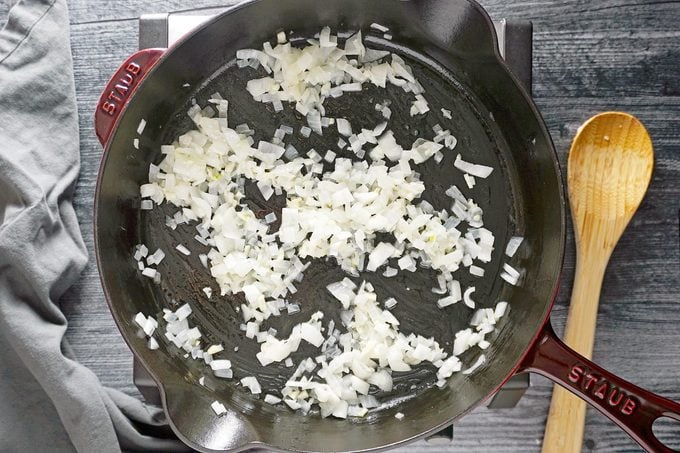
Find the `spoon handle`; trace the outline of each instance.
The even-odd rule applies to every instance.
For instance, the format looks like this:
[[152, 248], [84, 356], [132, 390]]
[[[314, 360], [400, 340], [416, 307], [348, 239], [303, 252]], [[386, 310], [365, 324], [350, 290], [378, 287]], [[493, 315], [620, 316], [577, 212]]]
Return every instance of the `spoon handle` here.
[[[600, 251], [600, 253], [578, 253], [574, 284], [564, 338], [564, 342], [586, 358], [591, 358], [594, 342], [599, 299], [603, 279], [609, 255]], [[584, 433], [586, 410], [585, 402], [560, 386], [555, 386], [552, 397], [542, 449], [543, 453], [581, 453]]]

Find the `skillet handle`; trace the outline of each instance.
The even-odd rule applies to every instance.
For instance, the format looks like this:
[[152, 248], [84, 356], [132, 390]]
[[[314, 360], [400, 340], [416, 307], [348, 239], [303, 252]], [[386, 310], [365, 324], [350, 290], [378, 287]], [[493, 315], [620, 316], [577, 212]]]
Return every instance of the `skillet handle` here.
[[646, 450], [650, 452], [669, 453], [674, 451], [666, 446], [657, 439], [652, 430], [652, 426], [655, 420], [661, 417], [667, 417], [680, 421], [680, 404], [654, 394], [620, 378], [602, 368], [575, 352], [558, 339], [551, 325], [547, 324], [520, 366], [519, 371], [535, 372], [552, 380], [586, 401], [601, 412], [620, 427]]
[[152, 68], [160, 57], [165, 53], [166, 49], [145, 49], [137, 52], [128, 58], [119, 68], [108, 82], [101, 96], [96, 109], [94, 121], [95, 131], [101, 143], [105, 148], [115, 125], [131, 96], [144, 78]]

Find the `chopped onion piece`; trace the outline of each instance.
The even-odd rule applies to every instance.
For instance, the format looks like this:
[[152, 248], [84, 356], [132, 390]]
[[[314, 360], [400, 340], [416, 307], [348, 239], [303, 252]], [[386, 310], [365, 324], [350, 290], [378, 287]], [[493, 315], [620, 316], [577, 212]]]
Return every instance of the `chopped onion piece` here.
[[385, 269], [385, 270], [382, 275], [388, 278], [396, 276], [398, 274], [398, 270], [395, 268], [394, 268], [387, 266]]
[[265, 200], [269, 200], [274, 193], [274, 190], [270, 184], [263, 183], [258, 181], [257, 186], [262, 196]]
[[147, 258], [147, 264], [150, 265], [156, 265], [161, 263], [165, 257], [166, 255], [159, 247], [152, 255]]
[[241, 379], [241, 381], [240, 381], [242, 385], [250, 390], [252, 394], [260, 394], [262, 390], [260, 385], [256, 377], [252, 376], [248, 376]]
[[350, 122], [346, 119], [342, 118], [337, 118], [336, 121], [336, 125], [339, 134], [348, 137], [352, 135], [352, 130]]
[[210, 404], [213, 411], [214, 411], [216, 415], [220, 416], [226, 413], [227, 411], [226, 407], [220, 402], [218, 401], [214, 401]]
[[484, 269], [480, 267], [474, 265], [470, 265], [469, 270], [470, 274], [477, 277], [483, 277], [485, 273]]
[[353, 406], [349, 406], [348, 411], [348, 416], [353, 417], [363, 417], [368, 413], [368, 409], [364, 407], [351, 405]]
[[212, 360], [210, 364], [211, 369], [214, 371], [231, 369], [232, 365], [230, 361], [225, 359], [223, 360]]
[[273, 162], [281, 157], [285, 152], [285, 148], [266, 141], [260, 141], [258, 145], [256, 157], [264, 162]]
[[475, 187], [476, 183], [476, 182], [474, 177], [466, 173], [466, 174], [463, 175], [465, 182], [469, 189], [473, 189]]
[[206, 352], [211, 355], [217, 354], [218, 353], [224, 351], [224, 347], [220, 344], [216, 345], [213, 345], [208, 348]]
[[189, 304], [188, 303], [183, 305], [175, 311], [175, 314], [178, 322], [180, 322], [186, 319], [192, 312], [192, 310]]
[[492, 173], [493, 169], [492, 167], [470, 163], [462, 160], [460, 154], [458, 154], [454, 163], [454, 166], [465, 173], [473, 176], [482, 178], [486, 178]]
[[510, 238], [506, 247], [505, 254], [509, 257], [513, 257], [521, 245], [524, 239], [523, 237], [515, 236], [514, 236]]
[[369, 261], [367, 267], [366, 267], [368, 271], [374, 271], [388, 260], [396, 251], [395, 247], [391, 244], [383, 242], [380, 242], [375, 248], [369, 255]]
[[325, 161], [331, 163], [334, 161], [337, 155], [336, 153], [330, 150], [328, 150], [325, 155], [324, 158]]
[[142, 312], [138, 312], [135, 317], [134, 321], [139, 327], [143, 329], [146, 324], [147, 320], [147, 318]]
[[318, 326], [308, 323], [304, 323], [300, 325], [301, 329], [300, 334], [301, 338], [308, 342], [316, 347], [320, 347], [323, 342], [324, 342], [324, 338]]
[[463, 295], [463, 300], [465, 304], [466, 305], [470, 308], [474, 309], [475, 307], [475, 303], [471, 298], [472, 293], [475, 292], [476, 287], [472, 286], [466, 289]]
[[156, 350], [160, 347], [156, 339], [152, 337], [150, 337], [147, 343], [147, 347], [151, 350]]
[[453, 296], [450, 295], [443, 298], [442, 298], [437, 301], [437, 305], [441, 308], [443, 308], [454, 304], [460, 301], [460, 298], [457, 298]]
[[264, 402], [268, 404], [275, 405], [281, 402], [283, 400], [282, 399], [270, 394], [266, 394], [264, 398]]
[[444, 143], [446, 147], [452, 150], [455, 149], [456, 146], [458, 142], [456, 138], [457, 137], [451, 136], [449, 135], [444, 138]]
[[144, 276], [152, 279], [156, 277], [157, 273], [157, 272], [155, 269], [148, 267], [142, 271], [142, 275]]
[[496, 320], [497, 321], [505, 315], [507, 311], [508, 305], [508, 303], [504, 301], [500, 301], [502, 302], [498, 302], [495, 308], [494, 312], [494, 316]]
[[514, 286], [518, 285], [519, 279], [520, 278], [511, 275], [504, 271], [502, 271], [500, 275], [501, 278], [510, 284]]
[[516, 279], [519, 279], [520, 275], [521, 275], [519, 271], [518, 271], [508, 264], [504, 262], [503, 269], [507, 274]]
[[147, 123], [145, 119], [141, 119], [136, 131], [138, 135], [141, 135], [144, 131]]
[[401, 258], [398, 261], [399, 268], [402, 270], [407, 270], [411, 272], [415, 272], [416, 270], [416, 263], [410, 256], [406, 255]]

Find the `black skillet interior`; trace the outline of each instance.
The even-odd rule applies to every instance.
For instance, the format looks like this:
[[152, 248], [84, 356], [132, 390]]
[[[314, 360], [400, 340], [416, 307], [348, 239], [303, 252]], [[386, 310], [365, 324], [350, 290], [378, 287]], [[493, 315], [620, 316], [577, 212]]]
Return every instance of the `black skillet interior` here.
[[[342, 0], [326, 1], [322, 12], [314, 0], [258, 0], [221, 16], [172, 50], [134, 96], [113, 135], [103, 161], [97, 195], [97, 253], [103, 282], [114, 316], [128, 343], [163, 387], [169, 416], [180, 437], [198, 449], [217, 450], [261, 442], [280, 449], [330, 451], [363, 450], [391, 445], [422, 435], [461, 415], [491, 393], [510, 375], [547, 315], [561, 265], [564, 217], [561, 183], [552, 145], [538, 114], [496, 58], [490, 21], [477, 5], [464, 1], [423, 1], [419, 2]], [[220, 298], [219, 289], [197, 257], [208, 250], [194, 240], [194, 226], [181, 226], [174, 232], [165, 226], [165, 216], [175, 212], [168, 204], [149, 212], [139, 211], [139, 185], [146, 182], [149, 163], [161, 160], [159, 145], [170, 143], [193, 126], [185, 113], [194, 100], [202, 105], [217, 91], [230, 101], [229, 124], [248, 123], [256, 132], [255, 139], [270, 139], [281, 123], [297, 127], [291, 143], [299, 150], [337, 151], [338, 135], [333, 127], [306, 140], [298, 132], [304, 120], [288, 106], [278, 114], [270, 106], [254, 102], [245, 89], [246, 80], [264, 75], [259, 71], [234, 67], [236, 49], [259, 46], [281, 30], [293, 30], [293, 36], [310, 37], [326, 24], [345, 34], [363, 27], [371, 47], [389, 49], [405, 58], [426, 90], [432, 113], [415, 119], [408, 114], [412, 96], [393, 86], [385, 90], [368, 86], [361, 92], [326, 101], [327, 116], [348, 118], [353, 123], [373, 127], [384, 120], [374, 105], [389, 99], [393, 113], [389, 126], [402, 146], [407, 147], [418, 137], [433, 138], [432, 127], [438, 123], [452, 131], [459, 141], [455, 151], [447, 151], [441, 165], [431, 160], [417, 168], [426, 184], [425, 198], [439, 210], [450, 206], [444, 191], [454, 183], [484, 209], [485, 226], [495, 233], [497, 244], [484, 278], [471, 278], [463, 270], [458, 277], [463, 285], [476, 285], [475, 298], [480, 306], [490, 307], [500, 300], [509, 300], [512, 308], [487, 356], [488, 364], [471, 376], [455, 375], [446, 389], [431, 389], [436, 374], [427, 365], [406, 373], [397, 373], [392, 407], [371, 413], [365, 420], [336, 420], [296, 414], [286, 408], [267, 405], [230, 381], [215, 379], [203, 365], [183, 357], [184, 352], [162, 342], [159, 351], [148, 351], [131, 321], [135, 313], [158, 314], [163, 307], [173, 307], [172, 300], [191, 303], [197, 323], [209, 343], [224, 343], [224, 357], [232, 360], [237, 378], [253, 374], [270, 391], [280, 388], [293, 370], [282, 365], [262, 368], [253, 355], [260, 349], [238, 329], [243, 319], [234, 309], [244, 301], [241, 294]], [[400, 319], [402, 331], [434, 336], [449, 349], [455, 332], [467, 326], [472, 312], [461, 303], [441, 311], [436, 305], [434, 273], [421, 271], [388, 279], [376, 273], [360, 277], [373, 283], [380, 298], [395, 297], [400, 302], [392, 311]], [[338, 305], [326, 292], [324, 286], [345, 276], [333, 262], [314, 261], [292, 299], [301, 304], [301, 313], [274, 318], [267, 324], [286, 336], [292, 327], [320, 309], [337, 319]], [[506, 240], [515, 233], [526, 237], [526, 245], [511, 263], [526, 272], [522, 288], [512, 288], [498, 279]], [[131, 250], [137, 243], [144, 243], [153, 251], [160, 246], [168, 255], [158, 268], [163, 277], [160, 287], [138, 274]], [[495, 167], [493, 174], [470, 191], [452, 164], [457, 153], [472, 161]], [[265, 203], [254, 189], [248, 195], [252, 209], [262, 214], [279, 209], [285, 201], [278, 197]], [[389, 26], [395, 40], [387, 41], [367, 26], [374, 21]], [[227, 416], [217, 420], [208, 406], [216, 398], [231, 410]], [[148, 121], [138, 151], [131, 146], [140, 119]], [[193, 252], [186, 258], [174, 249], [181, 242]], [[302, 347], [293, 359], [315, 354], [313, 349]], [[210, 285], [215, 293], [209, 301], [200, 289]], [[452, 110], [453, 120], [443, 118], [440, 108]], [[403, 423], [393, 417], [398, 410], [407, 415]], [[204, 374], [208, 390], [196, 384]], [[471, 364], [477, 352], [462, 358]]]

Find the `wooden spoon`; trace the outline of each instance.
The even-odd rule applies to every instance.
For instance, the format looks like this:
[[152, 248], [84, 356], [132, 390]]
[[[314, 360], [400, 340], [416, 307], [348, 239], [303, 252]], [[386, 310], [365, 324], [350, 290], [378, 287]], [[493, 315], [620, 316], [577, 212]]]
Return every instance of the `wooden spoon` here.
[[[646, 129], [636, 118], [626, 113], [607, 112], [592, 117], [578, 131], [571, 148], [568, 160], [568, 188], [576, 241], [577, 261], [574, 284], [564, 338], [565, 342], [588, 359], [592, 355], [601, 285], [610, 256], [624, 230], [639, 206], [650, 182], [654, 159], [652, 142]], [[586, 408], [585, 403], [561, 387], [554, 388], [542, 449], [544, 453], [580, 453], [582, 449]]]

